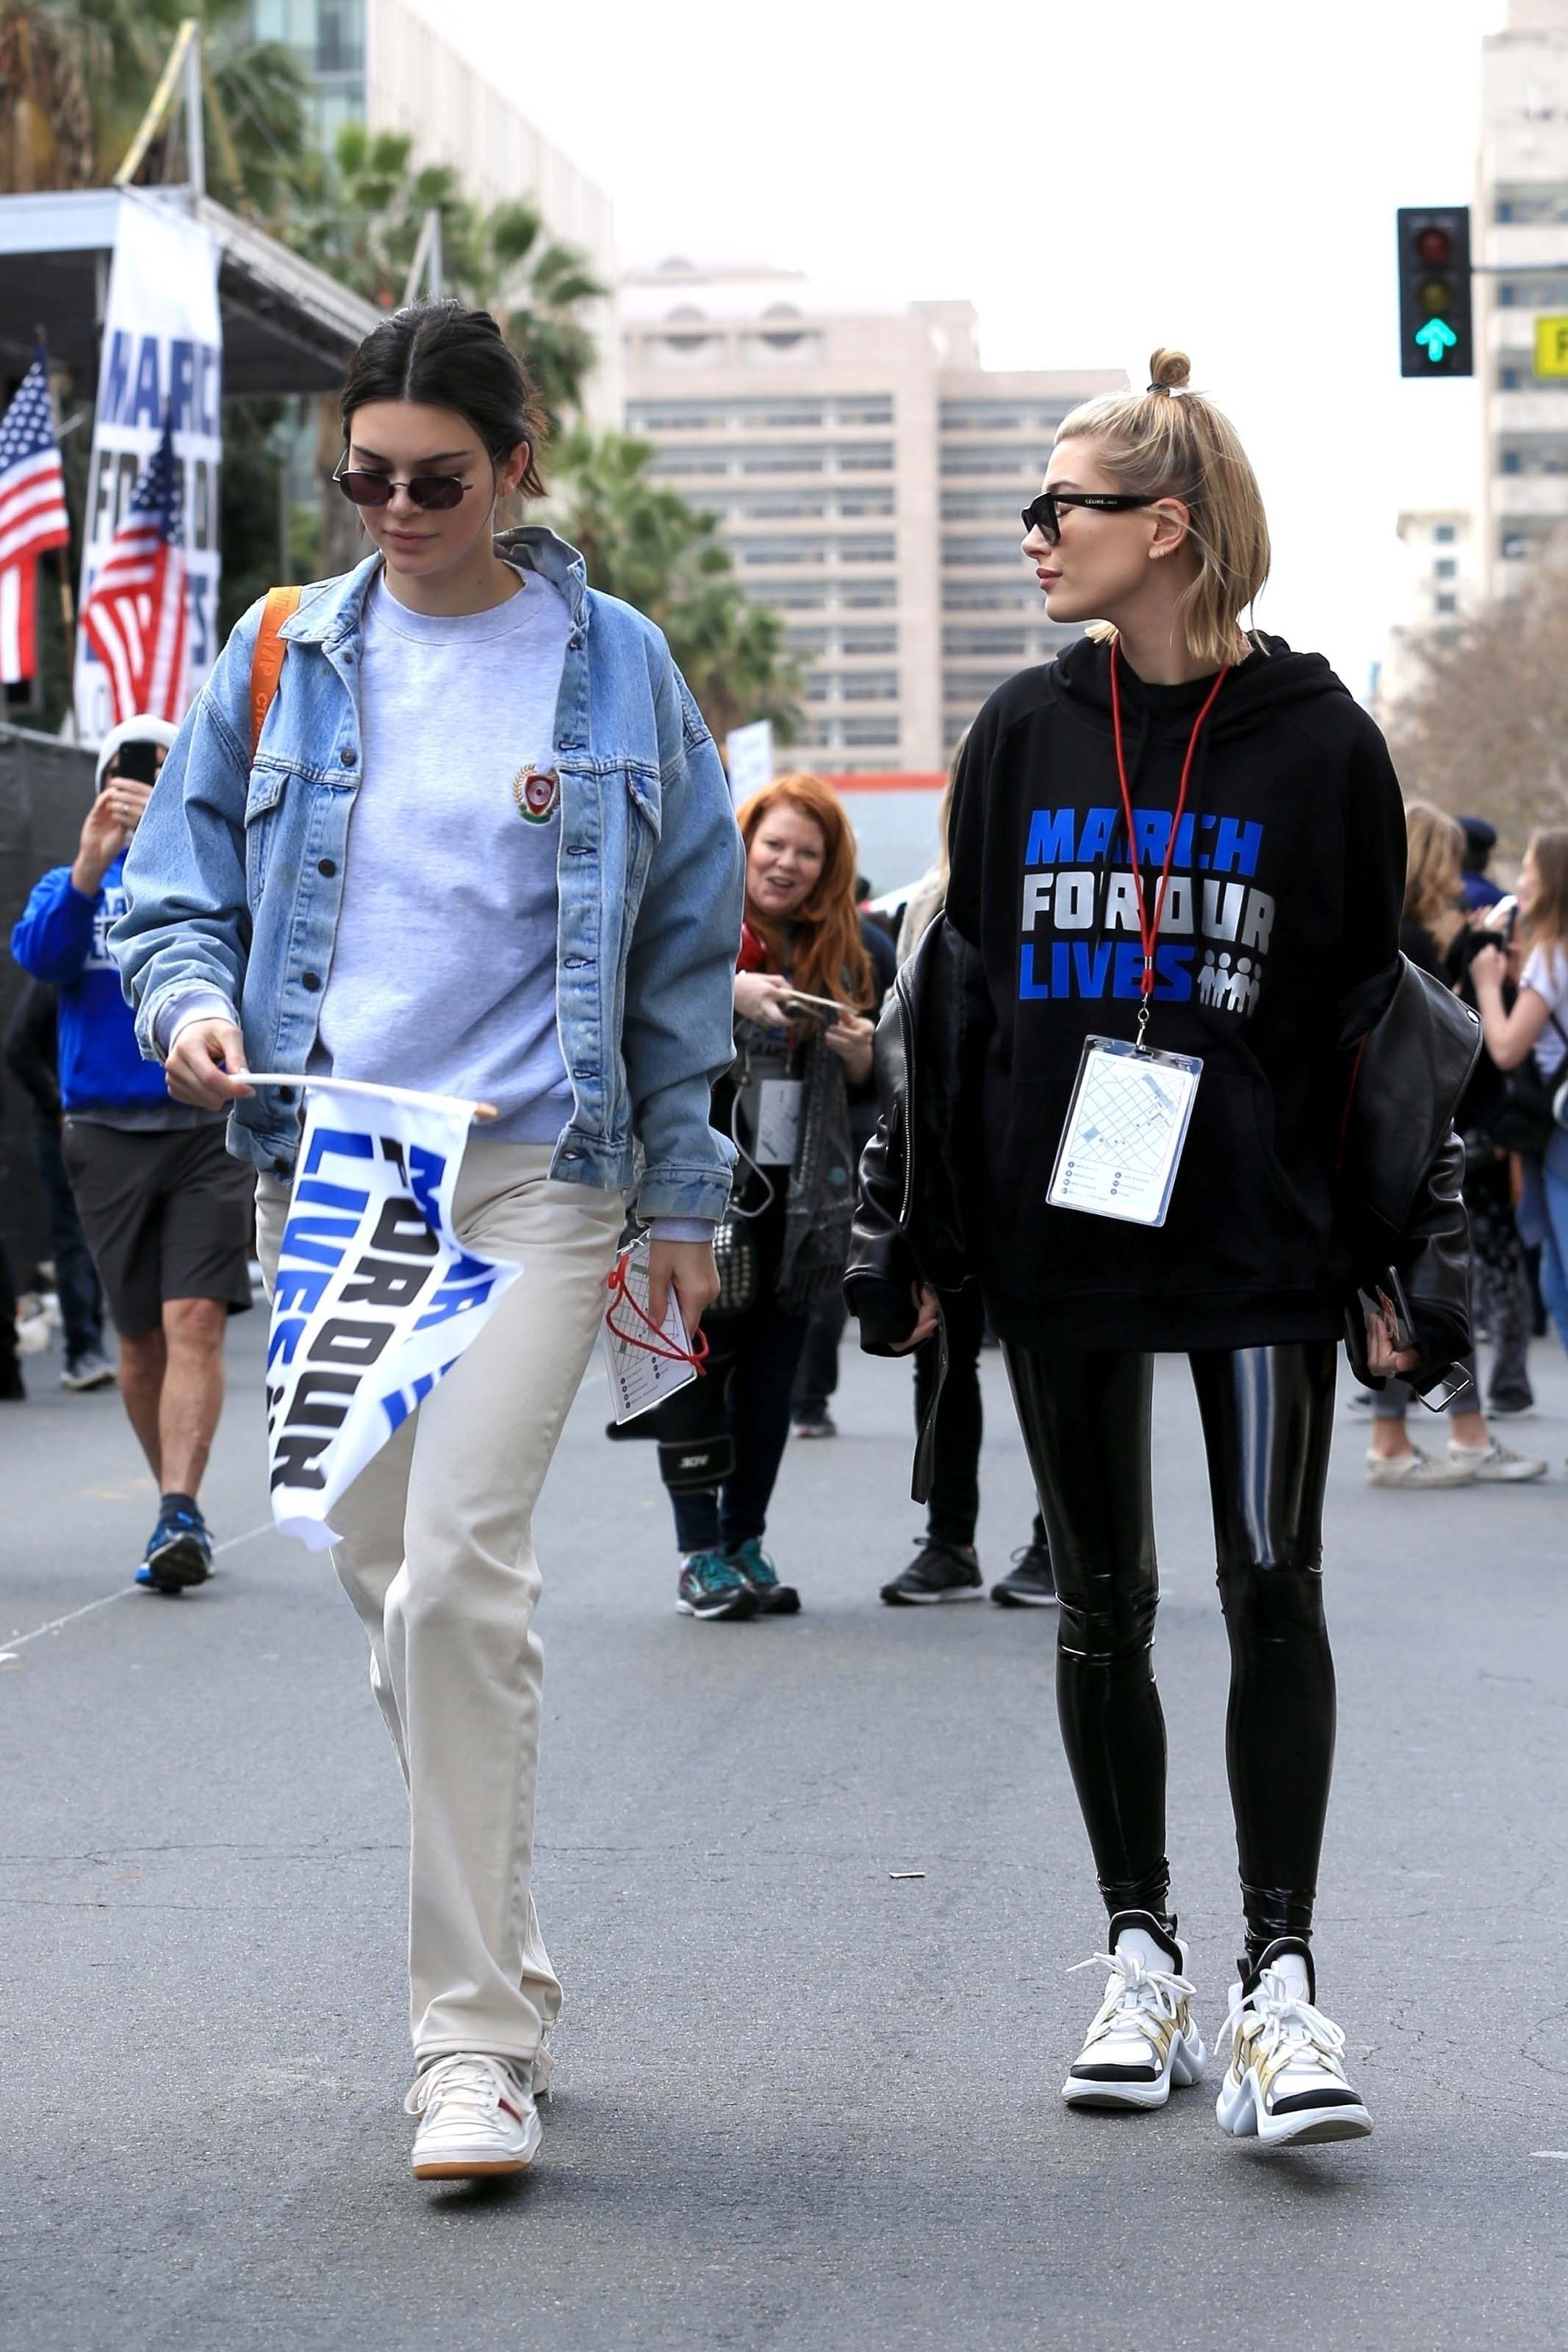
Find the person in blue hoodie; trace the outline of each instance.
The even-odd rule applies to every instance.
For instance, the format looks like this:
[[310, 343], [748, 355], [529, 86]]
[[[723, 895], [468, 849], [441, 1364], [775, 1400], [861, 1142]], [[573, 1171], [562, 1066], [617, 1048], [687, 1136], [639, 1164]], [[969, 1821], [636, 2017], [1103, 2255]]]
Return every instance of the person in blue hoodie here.
[[242, 1167], [226, 1153], [223, 1116], [171, 1100], [159, 1065], [143, 1060], [107, 939], [128, 902], [121, 875], [126, 848], [150, 797], [151, 785], [120, 772], [127, 746], [152, 744], [157, 767], [177, 731], [159, 718], [137, 715], [111, 729], [99, 751], [96, 801], [84, 822], [75, 863], [48, 871], [37, 885], [12, 934], [12, 954], [26, 972], [58, 990], [58, 1055], [64, 1156], [76, 1202], [120, 1339], [120, 1384], [130, 1420], [160, 1489], [159, 1517], [135, 1578], [146, 1589], [172, 1594], [206, 1580], [213, 1546], [197, 1498], [224, 1398], [224, 1341], [228, 1316], [249, 1307], [250, 1189]]

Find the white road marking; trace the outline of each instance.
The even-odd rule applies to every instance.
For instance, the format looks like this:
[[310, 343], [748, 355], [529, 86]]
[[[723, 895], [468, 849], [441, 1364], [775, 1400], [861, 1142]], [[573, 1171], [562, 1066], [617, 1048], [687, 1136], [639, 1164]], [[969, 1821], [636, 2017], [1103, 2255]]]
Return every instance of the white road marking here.
[[1532, 2152], [1538, 2159], [1568, 2161], [1568, 2150], [1557, 2151], [1542, 2150]]
[[[118, 1588], [113, 1591], [23, 1634], [12, 1637], [7, 1650], [2, 1654], [7, 1663], [13, 1661], [16, 1651], [28, 1643], [57, 1632], [70, 1623], [121, 1600], [141, 1590], [131, 1582]], [[264, 1533], [273, 1531], [273, 1520], [265, 1523], [213, 1548], [214, 1559]]]

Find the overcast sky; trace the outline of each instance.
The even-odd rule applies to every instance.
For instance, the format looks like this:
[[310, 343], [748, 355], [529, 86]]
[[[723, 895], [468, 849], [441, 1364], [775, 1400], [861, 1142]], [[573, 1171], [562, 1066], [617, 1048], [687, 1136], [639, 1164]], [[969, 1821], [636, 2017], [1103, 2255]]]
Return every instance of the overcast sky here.
[[938, 9], [864, 0], [663, 0], [519, 9], [514, 0], [444, 0], [436, 20], [505, 83], [523, 110], [612, 195], [622, 261], [752, 259], [804, 268], [827, 288], [879, 303], [967, 297], [978, 310], [984, 361], [997, 367], [1122, 366], [1141, 385], [1154, 344], [1179, 344], [1238, 424], [1260, 474], [1274, 536], [1275, 571], [1260, 618], [1297, 645], [1324, 649], [1359, 695], [1398, 604], [1400, 508], [1471, 501], [1479, 466], [1478, 411], [1469, 383], [1401, 382], [1397, 371], [1394, 213], [1397, 205], [1466, 202], [1472, 195], [1481, 35], [1501, 23], [1503, 0], [976, 0]]

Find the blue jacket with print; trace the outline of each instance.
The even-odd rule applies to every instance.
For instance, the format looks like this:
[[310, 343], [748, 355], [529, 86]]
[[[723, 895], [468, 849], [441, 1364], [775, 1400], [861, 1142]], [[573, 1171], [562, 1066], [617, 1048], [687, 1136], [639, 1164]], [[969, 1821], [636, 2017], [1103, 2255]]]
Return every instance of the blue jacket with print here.
[[[550, 531], [529, 526], [497, 542], [511, 560], [541, 572], [566, 598], [572, 616], [554, 730], [561, 792], [558, 1001], [560, 1040], [575, 1102], [550, 1163], [553, 1175], [603, 1189], [635, 1187], [642, 1217], [717, 1220], [727, 1203], [734, 1148], [709, 1125], [711, 1085], [732, 1061], [733, 982], [742, 907], [743, 857], [727, 782], [710, 735], [656, 628], [627, 605], [588, 589], [581, 558]], [[356, 692], [364, 599], [380, 559], [372, 556], [350, 573], [308, 587], [282, 633], [288, 654], [253, 760], [248, 687], [261, 605], [242, 618], [172, 748], [125, 864], [129, 905], [111, 935], [146, 1056], [162, 1055], [175, 1006], [207, 994], [236, 1009], [250, 1068], [304, 1072], [330, 965], [361, 752]], [[231, 1113], [230, 1149], [278, 1176], [291, 1174], [301, 1121], [294, 1089], [262, 1088]], [[417, 810], [410, 810], [410, 858], [417, 856]]]
[[122, 878], [122, 859], [118, 857], [109, 866], [96, 897], [87, 898], [72, 886], [70, 867], [51, 868], [37, 883], [12, 932], [11, 946], [16, 961], [34, 978], [58, 990], [58, 1063], [61, 1104], [66, 1113], [169, 1104], [161, 1071], [141, 1058], [132, 1018], [109, 945], [110, 929], [128, 903]]

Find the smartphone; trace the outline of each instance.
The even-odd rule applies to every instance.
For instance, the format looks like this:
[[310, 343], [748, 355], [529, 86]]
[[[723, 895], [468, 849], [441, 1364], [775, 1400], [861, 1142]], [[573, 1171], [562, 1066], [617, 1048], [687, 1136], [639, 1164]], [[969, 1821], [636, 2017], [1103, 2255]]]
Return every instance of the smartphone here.
[[836, 1000], [827, 999], [792, 991], [783, 999], [784, 1008], [821, 1021], [824, 1025], [832, 1025], [841, 1019], [844, 1009]]
[[158, 771], [157, 753], [161, 747], [152, 740], [132, 740], [121, 744], [117, 756], [118, 773], [122, 780], [134, 782], [152, 787], [156, 782]]
[[1359, 1291], [1360, 1302], [1368, 1317], [1381, 1314], [1386, 1323], [1396, 1349], [1405, 1349], [1414, 1346], [1412, 1323], [1408, 1307], [1398, 1274], [1390, 1266], [1370, 1294], [1364, 1287]]

